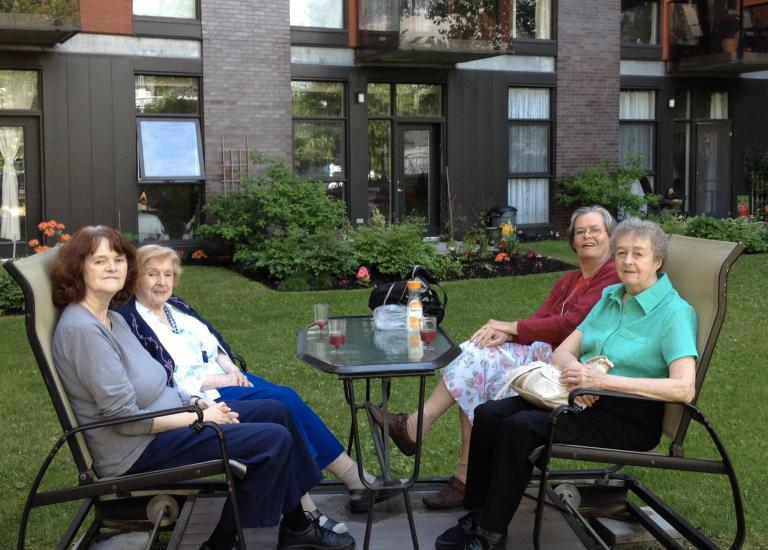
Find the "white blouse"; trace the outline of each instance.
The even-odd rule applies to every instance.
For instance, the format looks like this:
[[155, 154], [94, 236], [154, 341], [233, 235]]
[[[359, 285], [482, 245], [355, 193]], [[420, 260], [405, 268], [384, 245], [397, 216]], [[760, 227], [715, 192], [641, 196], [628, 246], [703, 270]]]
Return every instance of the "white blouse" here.
[[[221, 375], [226, 374], [216, 360], [219, 352], [226, 353], [219, 348], [218, 341], [205, 325], [197, 319], [168, 304], [179, 333], [174, 333], [170, 327], [155, 313], [137, 301], [136, 306], [138, 312], [156, 334], [163, 346], [172, 358], [176, 366], [174, 373], [174, 379], [176, 383], [190, 394], [199, 395], [212, 400], [220, 397], [220, 393], [214, 389], [205, 390], [201, 392], [200, 388], [204, 377], [211, 375]], [[203, 351], [208, 356], [205, 364]]]

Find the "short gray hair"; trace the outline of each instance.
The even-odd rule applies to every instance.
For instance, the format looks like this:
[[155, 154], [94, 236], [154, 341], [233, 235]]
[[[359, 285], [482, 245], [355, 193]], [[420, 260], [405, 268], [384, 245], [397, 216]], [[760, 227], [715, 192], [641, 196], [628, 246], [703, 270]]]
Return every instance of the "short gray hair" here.
[[140, 276], [144, 273], [146, 263], [150, 260], [155, 259], [161, 259], [170, 258], [174, 276], [174, 286], [178, 284], [181, 275], [183, 271], [178, 253], [174, 249], [156, 244], [146, 244], [137, 249], [136, 254], [137, 263]]
[[602, 216], [605, 227], [609, 237], [611, 236], [616, 225], [616, 221], [607, 209], [598, 205], [591, 205], [578, 208], [572, 213], [569, 228], [568, 226], [567, 234], [571, 248], [575, 251], [574, 241], [575, 235], [575, 225], [577, 221], [582, 215], [594, 212], [598, 213]]
[[611, 237], [610, 246], [611, 257], [615, 255], [618, 240], [623, 237], [630, 236], [649, 239], [653, 256], [655, 260], [661, 260], [661, 265], [659, 269], [660, 271], [667, 257], [668, 245], [668, 236], [658, 224], [649, 220], [642, 220], [636, 217], [627, 217], [620, 223], [616, 227]]

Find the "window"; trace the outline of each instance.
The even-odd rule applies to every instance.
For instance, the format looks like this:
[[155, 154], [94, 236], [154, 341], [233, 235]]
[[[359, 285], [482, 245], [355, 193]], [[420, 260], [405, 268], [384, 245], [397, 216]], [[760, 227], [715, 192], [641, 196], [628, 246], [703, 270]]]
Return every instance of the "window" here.
[[658, 0], [621, 0], [621, 43], [627, 45], [653, 45], [658, 44]]
[[34, 71], [8, 70], [0, 70], [0, 110], [35, 110], [39, 109], [38, 88], [38, 73]]
[[442, 112], [442, 87], [439, 85], [425, 84], [396, 84], [396, 103], [398, 116], [441, 116]]
[[293, 142], [294, 173], [304, 178], [324, 181], [330, 193], [340, 199], [345, 199], [344, 187], [347, 178], [346, 155], [346, 122], [344, 116], [344, 84], [336, 82], [304, 81], [292, 81]]
[[515, 0], [512, 5], [513, 9], [513, 38], [551, 39], [551, 0]]
[[545, 224], [549, 222], [549, 191], [551, 174], [550, 169], [550, 139], [551, 133], [550, 90], [542, 88], [509, 88], [508, 100], [509, 138], [508, 172], [508, 204], [518, 209], [516, 221], [520, 225], [531, 224]]
[[137, 150], [140, 186], [138, 192], [139, 240], [191, 239], [199, 223], [203, 181], [205, 176], [199, 112], [199, 78], [186, 76], [135, 75], [135, 107], [137, 115]]
[[176, 18], [197, 19], [197, 4], [196, 0], [133, 0], [133, 14], [140, 16], [167, 17]]
[[290, 0], [290, 25], [296, 26], [320, 28], [341, 29], [345, 28], [344, 21], [344, 11], [343, 0]]
[[[655, 189], [654, 183], [656, 159], [655, 160], [656, 95], [655, 91], [640, 90], [642, 91], [620, 91], [620, 128], [619, 161], [622, 165], [628, 162], [633, 158], [639, 157], [641, 166], [648, 174], [646, 182], [638, 182], [634, 190], [639, 194]], [[643, 189], [642, 183], [648, 183]]]

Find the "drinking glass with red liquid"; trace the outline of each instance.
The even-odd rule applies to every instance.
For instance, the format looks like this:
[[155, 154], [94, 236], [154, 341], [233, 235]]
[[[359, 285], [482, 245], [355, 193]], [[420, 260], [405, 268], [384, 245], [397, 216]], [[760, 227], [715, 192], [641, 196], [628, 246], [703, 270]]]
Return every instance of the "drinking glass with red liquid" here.
[[432, 342], [437, 338], [437, 319], [433, 316], [424, 316], [420, 322], [420, 337], [424, 345], [424, 350], [433, 350]]
[[313, 304], [313, 320], [315, 325], [322, 331], [328, 322], [328, 304]]
[[345, 341], [346, 325], [346, 319], [330, 319], [328, 323], [329, 331], [329, 342], [335, 349], [336, 354], [340, 353], [340, 347], [344, 345]]

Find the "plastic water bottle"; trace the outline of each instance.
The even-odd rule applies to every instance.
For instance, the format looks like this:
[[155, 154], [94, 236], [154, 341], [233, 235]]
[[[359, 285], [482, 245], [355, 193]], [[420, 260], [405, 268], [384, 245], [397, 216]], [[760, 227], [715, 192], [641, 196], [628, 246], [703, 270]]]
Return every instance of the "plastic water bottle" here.
[[423, 308], [421, 300], [421, 290], [422, 284], [420, 280], [416, 279], [408, 280], [407, 286], [408, 290], [407, 317], [407, 327], [409, 332], [419, 332], [421, 320], [423, 316]]

